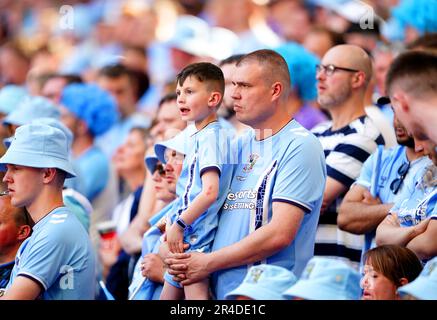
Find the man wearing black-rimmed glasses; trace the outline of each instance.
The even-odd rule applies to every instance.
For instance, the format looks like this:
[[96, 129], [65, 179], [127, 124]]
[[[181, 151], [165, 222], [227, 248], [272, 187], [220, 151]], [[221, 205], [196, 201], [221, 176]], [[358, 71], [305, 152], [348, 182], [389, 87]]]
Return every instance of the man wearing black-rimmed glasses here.
[[316, 238], [315, 255], [340, 257], [347, 260], [358, 269], [364, 239], [363, 235], [355, 235], [339, 229], [337, 225], [337, 214], [344, 195], [359, 176], [363, 163], [376, 149], [378, 145], [385, 145], [385, 141], [377, 125], [366, 115], [364, 101], [365, 93], [372, 75], [372, 64], [368, 55], [362, 48], [352, 45], [340, 45], [332, 48], [326, 53], [317, 69], [316, 77], [318, 81], [318, 101], [321, 107], [330, 113], [332, 121], [320, 125], [313, 129], [313, 133], [318, 137], [323, 147], [326, 159], [327, 171], [327, 179], [321, 213]]
[[394, 127], [397, 141], [399, 145], [387, 150], [379, 149], [368, 158], [364, 164], [359, 177], [345, 196], [341, 205], [337, 221], [340, 229], [356, 234], [365, 234], [365, 244], [363, 248], [363, 253], [375, 246], [374, 240], [376, 228], [384, 219], [395, 203], [403, 200], [402, 195], [402, 191], [409, 187], [413, 189], [414, 185], [409, 186], [405, 186], [409, 181], [416, 182], [419, 180], [422, 169], [431, 163], [428, 158], [423, 156], [423, 150], [415, 150], [414, 138], [410, 136], [406, 129], [394, 115]]

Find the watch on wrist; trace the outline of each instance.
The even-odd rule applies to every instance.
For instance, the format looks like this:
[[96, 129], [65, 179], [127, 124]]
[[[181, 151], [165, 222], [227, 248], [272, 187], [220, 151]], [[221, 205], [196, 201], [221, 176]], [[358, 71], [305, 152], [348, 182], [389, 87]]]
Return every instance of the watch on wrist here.
[[186, 224], [179, 216], [176, 221], [177, 224], [185, 231], [185, 230], [189, 232], [193, 231], [191, 226]]

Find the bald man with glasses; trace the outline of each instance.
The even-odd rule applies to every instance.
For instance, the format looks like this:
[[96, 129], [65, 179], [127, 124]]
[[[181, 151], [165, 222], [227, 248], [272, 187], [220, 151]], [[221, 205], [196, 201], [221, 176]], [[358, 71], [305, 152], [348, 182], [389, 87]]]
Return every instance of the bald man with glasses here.
[[352, 266], [358, 268], [361, 255], [361, 250], [364, 243], [364, 236], [352, 234], [339, 229], [337, 225], [337, 218], [338, 210], [345, 194], [358, 177], [364, 162], [376, 149], [378, 145], [385, 145], [385, 141], [377, 125], [366, 114], [364, 101], [366, 89], [372, 76], [372, 64], [369, 56], [362, 48], [352, 45], [339, 45], [332, 48], [325, 54], [317, 68], [316, 76], [317, 80], [318, 101], [321, 107], [329, 113], [332, 120], [313, 129], [313, 133], [319, 138], [324, 150], [327, 168], [327, 179], [320, 218], [316, 236], [315, 256], [331, 256], [340, 257], [350, 262]]

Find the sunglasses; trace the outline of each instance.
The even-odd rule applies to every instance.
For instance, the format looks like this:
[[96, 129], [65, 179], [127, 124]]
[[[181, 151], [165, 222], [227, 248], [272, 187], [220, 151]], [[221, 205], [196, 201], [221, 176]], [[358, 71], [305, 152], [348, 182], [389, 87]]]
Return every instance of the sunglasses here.
[[154, 169], [153, 172], [154, 174], [157, 170], [160, 176], [165, 176], [166, 172], [163, 165], [161, 163], [157, 163], [159, 164], [156, 164]]
[[398, 192], [407, 174], [410, 167], [410, 163], [408, 162], [404, 163], [399, 167], [397, 174], [398, 172], [399, 177], [392, 181], [392, 182], [390, 185], [390, 189], [395, 195]]

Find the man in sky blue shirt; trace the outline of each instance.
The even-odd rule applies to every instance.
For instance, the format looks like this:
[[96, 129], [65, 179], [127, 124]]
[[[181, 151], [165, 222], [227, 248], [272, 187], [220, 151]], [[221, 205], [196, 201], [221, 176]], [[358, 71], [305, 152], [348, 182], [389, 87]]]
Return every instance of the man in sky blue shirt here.
[[423, 150], [415, 151], [414, 138], [409, 135], [405, 128], [394, 115], [394, 126], [397, 141], [399, 145], [384, 151], [381, 145], [364, 163], [359, 177], [345, 196], [339, 210], [337, 222], [340, 229], [356, 234], [365, 234], [365, 242], [362, 253], [375, 246], [374, 242], [375, 230], [385, 217], [393, 205], [397, 202], [402, 200], [402, 195], [407, 183], [414, 185], [419, 179], [419, 175], [424, 167], [431, 162], [428, 157], [423, 157]]
[[259, 50], [244, 56], [236, 65], [237, 70], [233, 79], [234, 88], [232, 94], [237, 120], [256, 129], [238, 139], [236, 151], [229, 160], [235, 164], [233, 177], [230, 188], [220, 214], [219, 226], [214, 240], [213, 251], [207, 254], [196, 252], [170, 255], [166, 260], [170, 267], [170, 273], [176, 276], [185, 285], [205, 278], [213, 274], [213, 291], [217, 299], [224, 299], [225, 295], [237, 287], [243, 280], [249, 267], [255, 264], [265, 263], [283, 266], [299, 276], [307, 262], [313, 255], [315, 235], [325, 184], [326, 170], [322, 148], [316, 138], [288, 115], [285, 105], [286, 98], [290, 91], [290, 76], [285, 60], [278, 54], [270, 50]]
[[38, 124], [28, 124], [18, 128], [7, 152], [0, 160], [0, 170], [7, 171], [3, 180], [7, 185], [12, 205], [26, 208], [35, 223], [32, 236], [21, 245], [17, 254], [10, 281], [3, 299], [24, 300], [42, 299], [55, 300], [66, 299], [70, 300], [89, 299], [94, 299], [95, 281], [95, 258], [87, 232], [73, 213], [65, 207], [62, 198], [62, 191], [65, 178], [75, 177], [75, 173], [68, 159], [67, 136], [59, 129], [48, 125]]

